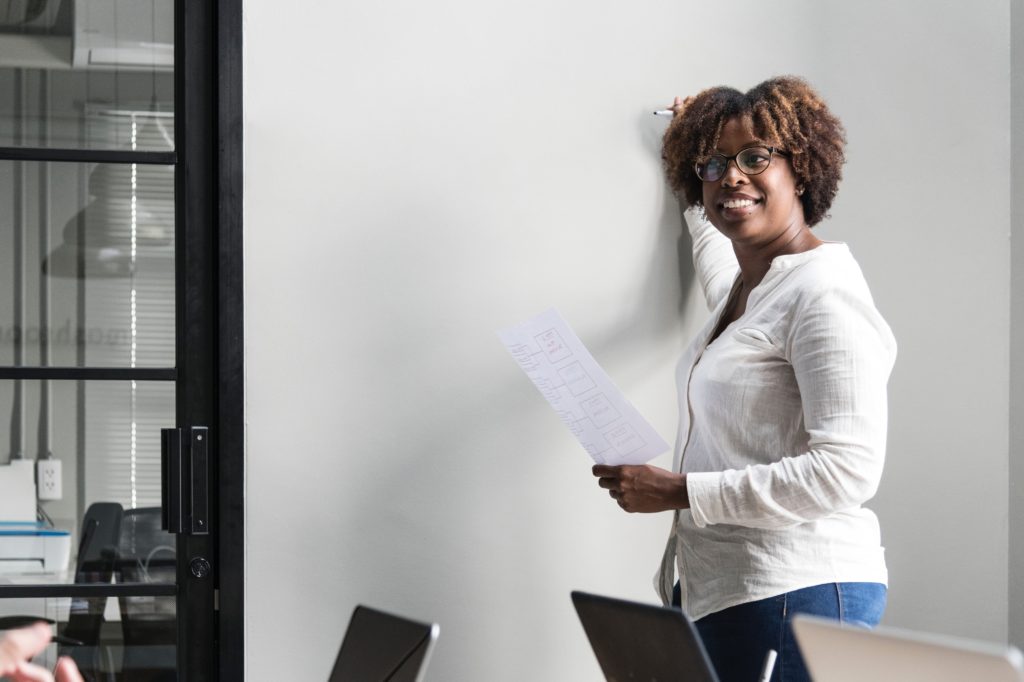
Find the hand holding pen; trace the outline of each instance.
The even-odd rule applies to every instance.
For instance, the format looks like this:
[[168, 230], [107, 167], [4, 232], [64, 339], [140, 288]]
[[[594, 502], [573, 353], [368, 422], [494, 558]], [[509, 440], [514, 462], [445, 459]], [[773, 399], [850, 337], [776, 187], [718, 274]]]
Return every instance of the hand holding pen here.
[[40, 621], [32, 625], [11, 630], [0, 636], [0, 676], [18, 682], [51, 682], [55, 679], [59, 682], [82, 682], [83, 679], [73, 661], [65, 656], [60, 658], [53, 673], [28, 661], [31, 657], [42, 651], [52, 640], [51, 626], [44, 622]]
[[685, 105], [685, 101], [680, 97], [676, 96], [670, 109], [657, 110], [653, 112], [654, 115], [659, 116], [672, 117], [681, 112]]

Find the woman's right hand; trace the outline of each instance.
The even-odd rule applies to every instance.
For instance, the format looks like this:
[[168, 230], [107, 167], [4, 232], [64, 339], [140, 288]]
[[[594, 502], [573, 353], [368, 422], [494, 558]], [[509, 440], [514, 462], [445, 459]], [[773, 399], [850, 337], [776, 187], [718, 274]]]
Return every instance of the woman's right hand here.
[[680, 115], [686, 107], [690, 103], [691, 97], [683, 98], [679, 96], [675, 96], [673, 102], [673, 104], [668, 108], [673, 111], [676, 116]]

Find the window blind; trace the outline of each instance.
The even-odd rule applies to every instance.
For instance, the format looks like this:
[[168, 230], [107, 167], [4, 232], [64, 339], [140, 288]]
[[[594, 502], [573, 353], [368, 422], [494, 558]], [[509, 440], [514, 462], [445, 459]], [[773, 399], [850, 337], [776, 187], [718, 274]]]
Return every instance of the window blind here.
[[[85, 344], [86, 366], [173, 367], [175, 363], [174, 169], [170, 167], [127, 164], [97, 166], [91, 170], [88, 183], [89, 203], [85, 215], [84, 238], [99, 247], [119, 252], [129, 265], [126, 277], [86, 278], [83, 282], [87, 288], [84, 327], [103, 341]], [[175, 425], [175, 390], [172, 382], [87, 382], [85, 389], [85, 503], [115, 500], [127, 508], [159, 505], [160, 498], [160, 429]], [[170, 114], [140, 110], [86, 110], [89, 139], [106, 140], [111, 147], [130, 145], [130, 149], [167, 150], [173, 149], [173, 119]]]

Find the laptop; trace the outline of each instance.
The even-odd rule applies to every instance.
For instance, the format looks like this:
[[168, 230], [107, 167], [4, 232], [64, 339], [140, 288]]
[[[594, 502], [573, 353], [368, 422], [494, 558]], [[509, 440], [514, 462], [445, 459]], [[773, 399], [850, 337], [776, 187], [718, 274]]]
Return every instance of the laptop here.
[[797, 641], [812, 678], [817, 682], [862, 682], [866, 680], [898, 680], [902, 682], [1024, 682], [1024, 658], [1019, 650], [1012, 646], [882, 627], [871, 630], [807, 615], [795, 615], [792, 622]]
[[580, 592], [574, 590], [571, 594], [577, 613], [606, 679], [610, 682], [633, 680], [648, 682], [719, 682], [695, 626], [680, 609], [651, 605]]
[[421, 682], [439, 632], [439, 625], [417, 622], [360, 605], [353, 612], [332, 672], [328, 682]]

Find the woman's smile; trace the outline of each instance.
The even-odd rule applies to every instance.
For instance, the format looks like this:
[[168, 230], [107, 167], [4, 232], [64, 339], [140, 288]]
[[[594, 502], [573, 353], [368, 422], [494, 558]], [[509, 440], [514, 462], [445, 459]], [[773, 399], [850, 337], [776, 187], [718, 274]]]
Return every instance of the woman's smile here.
[[763, 200], [744, 193], [734, 193], [722, 199], [718, 202], [717, 206], [723, 217], [728, 220], [739, 220], [751, 214], [763, 201]]

